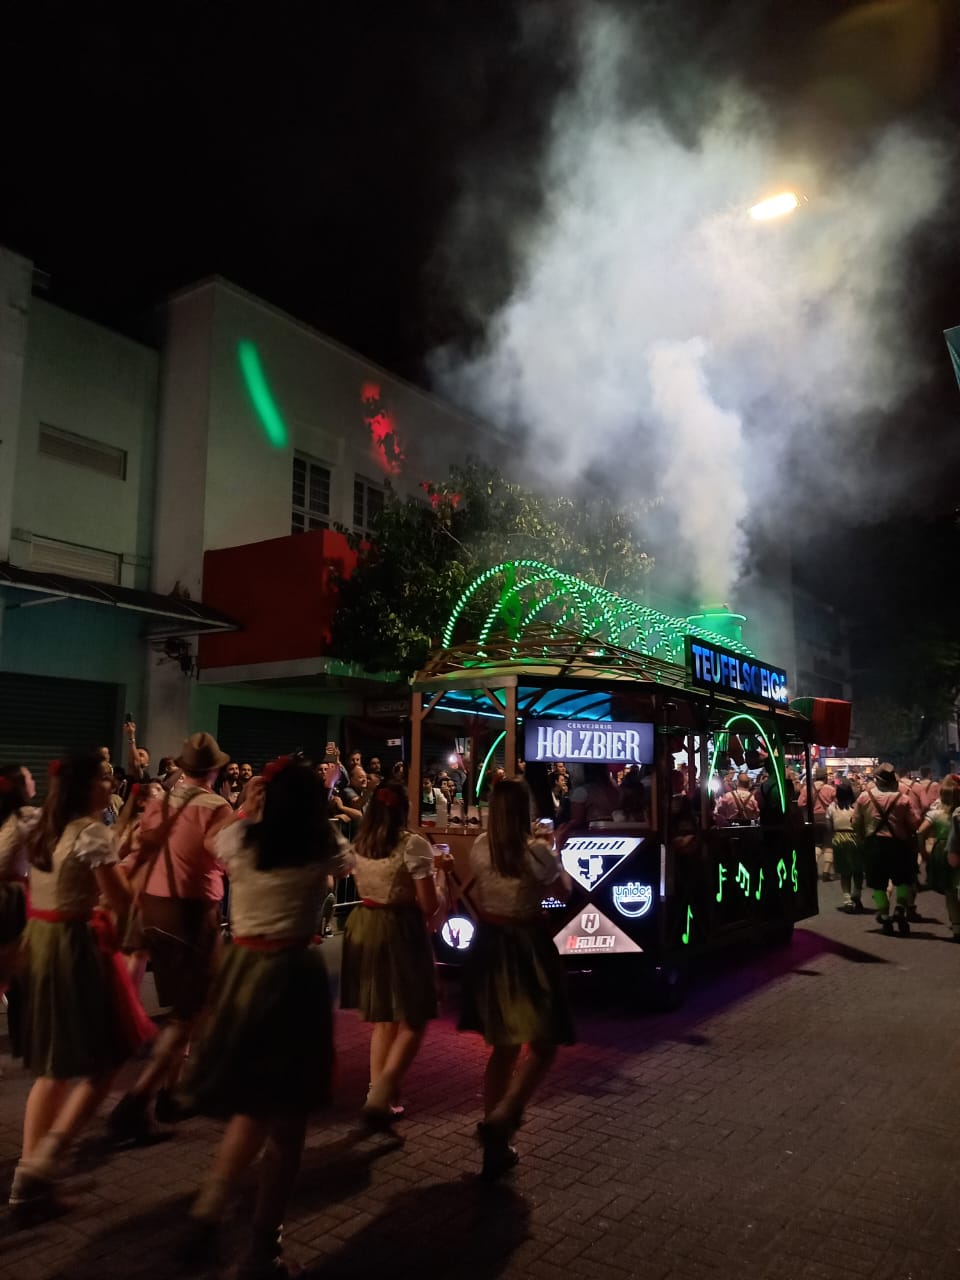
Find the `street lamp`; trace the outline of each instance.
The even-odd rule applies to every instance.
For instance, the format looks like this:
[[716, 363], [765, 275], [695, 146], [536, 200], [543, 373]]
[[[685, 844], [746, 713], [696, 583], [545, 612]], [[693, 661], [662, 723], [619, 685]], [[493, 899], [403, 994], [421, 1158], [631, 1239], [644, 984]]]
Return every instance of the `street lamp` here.
[[784, 216], [794, 211], [800, 205], [800, 199], [795, 192], [782, 192], [761, 201], [749, 209], [749, 215], [753, 220], [764, 221]]

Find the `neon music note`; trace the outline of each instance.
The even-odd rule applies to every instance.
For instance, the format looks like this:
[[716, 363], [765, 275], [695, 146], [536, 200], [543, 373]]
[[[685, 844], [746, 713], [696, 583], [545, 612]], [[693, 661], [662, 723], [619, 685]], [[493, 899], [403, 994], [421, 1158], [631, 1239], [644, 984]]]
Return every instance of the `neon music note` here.
[[778, 882], [778, 888], [782, 889], [787, 876], [787, 870], [785, 862], [782, 857], [778, 862], [777, 866]]
[[738, 865], [738, 869], [736, 878], [738, 886], [742, 889], [746, 896], [749, 896], [750, 890], [750, 873], [741, 861]]
[[716, 902], [721, 904], [723, 897], [723, 886], [725, 881], [728, 877], [724, 866], [722, 863], [718, 865], [718, 890], [716, 896]]
[[795, 849], [792, 854], [792, 869], [791, 873], [792, 877], [793, 890], [796, 894], [799, 890], [798, 881], [797, 856], [797, 852]]
[[686, 927], [682, 935], [682, 942], [685, 946], [689, 944], [691, 935], [690, 931], [690, 927], [692, 919], [692, 908], [688, 905], [687, 912], [687, 918]]
[[764, 876], [764, 869], [760, 867], [758, 885], [755, 896], [756, 900], [760, 901]]

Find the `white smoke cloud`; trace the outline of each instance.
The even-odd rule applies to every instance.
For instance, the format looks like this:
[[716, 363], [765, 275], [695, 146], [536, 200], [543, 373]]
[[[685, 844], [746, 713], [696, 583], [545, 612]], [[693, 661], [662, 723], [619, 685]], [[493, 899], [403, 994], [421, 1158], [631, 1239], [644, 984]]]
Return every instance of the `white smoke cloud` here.
[[[781, 499], [788, 442], [801, 441], [819, 517], [836, 501], [859, 501], [865, 473], [856, 458], [863, 421], [898, 404], [918, 372], [897, 318], [906, 282], [901, 262], [906, 239], [937, 207], [947, 169], [937, 143], [893, 128], [827, 178], [784, 155], [765, 110], [739, 92], [718, 92], [695, 146], [684, 146], [654, 109], [628, 110], [622, 88], [634, 90], [653, 51], [608, 11], [598, 10], [583, 28], [577, 89], [557, 108], [542, 168], [543, 206], [537, 222], [516, 236], [513, 292], [488, 325], [483, 351], [469, 359], [438, 352], [432, 366], [441, 390], [475, 411], [523, 434], [531, 463], [548, 458], [550, 475], [563, 484], [600, 467], [628, 492], [660, 493], [673, 513], [703, 601], [724, 600], [743, 569], [743, 524], [750, 511]], [[746, 210], [756, 201], [784, 187], [800, 190], [809, 198], [796, 213], [775, 223], [752, 222]], [[469, 195], [469, 223], [474, 228], [495, 191]]]

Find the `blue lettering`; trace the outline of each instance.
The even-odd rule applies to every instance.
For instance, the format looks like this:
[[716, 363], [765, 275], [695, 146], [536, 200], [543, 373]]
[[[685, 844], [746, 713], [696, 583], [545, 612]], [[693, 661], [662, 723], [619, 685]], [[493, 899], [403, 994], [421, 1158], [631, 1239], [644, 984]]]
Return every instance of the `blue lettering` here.
[[694, 660], [695, 674], [697, 678], [702, 678], [702, 660], [703, 650], [701, 646], [697, 644], [691, 644], [691, 650]]

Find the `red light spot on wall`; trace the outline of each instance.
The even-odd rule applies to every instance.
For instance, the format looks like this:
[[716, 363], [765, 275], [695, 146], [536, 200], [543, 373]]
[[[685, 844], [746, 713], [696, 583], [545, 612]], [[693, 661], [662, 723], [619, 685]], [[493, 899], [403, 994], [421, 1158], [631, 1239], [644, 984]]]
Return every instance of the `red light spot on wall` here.
[[382, 404], [380, 385], [373, 383], [364, 383], [361, 390], [361, 400], [364, 410], [364, 421], [370, 434], [372, 456], [382, 470], [389, 474], [396, 474], [400, 472], [405, 459], [393, 416]]

